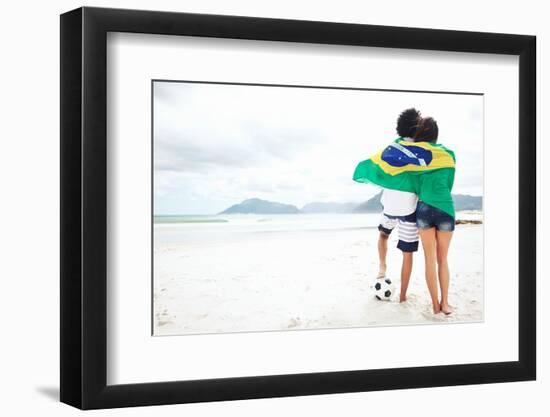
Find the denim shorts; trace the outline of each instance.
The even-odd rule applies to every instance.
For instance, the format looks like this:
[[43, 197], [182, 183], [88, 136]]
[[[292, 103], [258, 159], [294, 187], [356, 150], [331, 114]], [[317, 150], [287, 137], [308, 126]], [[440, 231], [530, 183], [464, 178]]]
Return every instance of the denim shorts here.
[[419, 200], [417, 207], [417, 225], [419, 229], [428, 229], [434, 227], [439, 231], [448, 232], [454, 231], [455, 227], [455, 219], [445, 212], [439, 209], [429, 205]]

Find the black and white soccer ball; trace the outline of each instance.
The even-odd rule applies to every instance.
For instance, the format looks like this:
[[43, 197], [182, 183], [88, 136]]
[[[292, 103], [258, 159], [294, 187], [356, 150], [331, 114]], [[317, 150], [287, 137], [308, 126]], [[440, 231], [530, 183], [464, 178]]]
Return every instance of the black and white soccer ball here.
[[392, 282], [389, 278], [380, 278], [382, 279], [377, 279], [373, 287], [375, 298], [381, 301], [389, 301], [394, 294], [395, 288]]

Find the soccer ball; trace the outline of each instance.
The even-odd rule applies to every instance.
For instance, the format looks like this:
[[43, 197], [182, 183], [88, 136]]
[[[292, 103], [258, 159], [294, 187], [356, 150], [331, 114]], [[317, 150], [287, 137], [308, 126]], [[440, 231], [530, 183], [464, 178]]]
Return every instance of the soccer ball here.
[[377, 279], [373, 287], [374, 291], [375, 298], [382, 301], [389, 301], [394, 293], [394, 286], [392, 282], [389, 278], [384, 278], [382, 279]]

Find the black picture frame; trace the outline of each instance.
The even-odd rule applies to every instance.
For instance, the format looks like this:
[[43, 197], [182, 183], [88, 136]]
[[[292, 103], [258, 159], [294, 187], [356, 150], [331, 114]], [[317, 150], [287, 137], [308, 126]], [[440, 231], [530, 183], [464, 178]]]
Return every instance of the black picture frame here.
[[519, 267], [518, 272], [519, 298], [518, 361], [403, 368], [262, 376], [120, 385], [107, 385], [107, 181], [106, 40], [108, 32], [122, 32], [294, 42], [514, 55], [519, 56], [519, 203], [519, 218], [536, 219], [536, 42], [535, 36], [440, 30], [261, 18], [83, 7], [61, 15], [61, 260], [60, 312], [61, 328], [60, 375], [61, 401], [82, 409], [89, 409], [275, 397], [534, 380], [536, 376], [536, 235], [533, 227], [519, 229]]

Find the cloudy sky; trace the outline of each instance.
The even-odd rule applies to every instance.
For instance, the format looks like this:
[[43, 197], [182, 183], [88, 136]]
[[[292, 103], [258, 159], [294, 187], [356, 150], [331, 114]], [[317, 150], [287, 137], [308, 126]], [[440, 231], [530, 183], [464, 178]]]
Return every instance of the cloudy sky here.
[[397, 137], [395, 130], [397, 116], [404, 108], [415, 107], [425, 116], [432, 116], [439, 122], [439, 142], [454, 150], [458, 159], [454, 192], [482, 195], [483, 169], [483, 97], [469, 95], [366, 91], [354, 90], [205, 84], [170, 82], [154, 82], [154, 214], [215, 214], [240, 201], [253, 197], [295, 205], [299, 208], [310, 202], [362, 202], [378, 192], [375, 186], [356, 183], [351, 179], [356, 164], [372, 155]]

